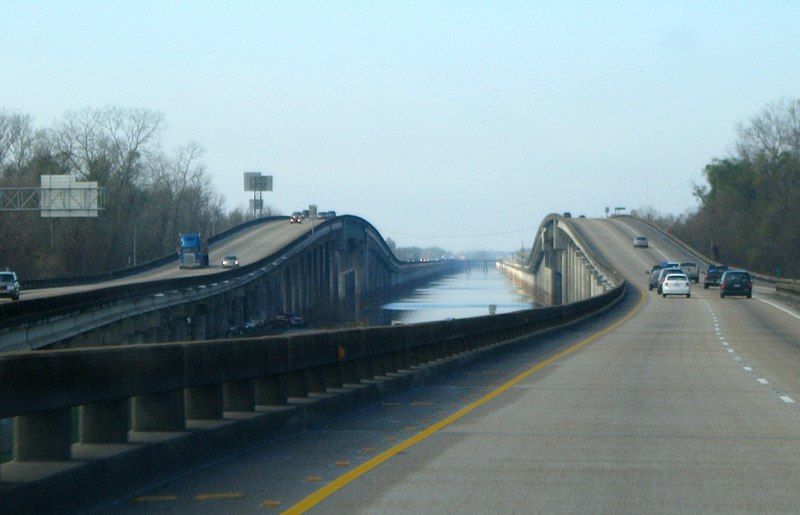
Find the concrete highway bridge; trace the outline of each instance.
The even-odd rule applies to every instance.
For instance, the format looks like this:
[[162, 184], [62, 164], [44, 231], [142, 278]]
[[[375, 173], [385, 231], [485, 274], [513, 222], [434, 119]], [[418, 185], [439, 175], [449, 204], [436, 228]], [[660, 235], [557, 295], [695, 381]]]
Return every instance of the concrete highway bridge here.
[[[0, 466], [0, 512], [94, 509], [111, 512], [316, 512], [320, 513], [435, 512], [795, 512], [800, 504], [800, 380], [800, 314], [767, 283], [757, 283], [753, 299], [720, 299], [716, 289], [695, 288], [691, 298], [662, 298], [646, 291], [647, 270], [662, 259], [704, 262], [700, 254], [636, 218], [566, 219], [553, 215], [542, 221], [528, 261], [503, 267], [528, 284], [550, 307], [501, 315], [400, 326], [326, 331], [296, 335], [15, 352], [0, 355], [0, 418], [14, 417], [14, 460]], [[647, 236], [650, 248], [633, 248], [633, 235]]]

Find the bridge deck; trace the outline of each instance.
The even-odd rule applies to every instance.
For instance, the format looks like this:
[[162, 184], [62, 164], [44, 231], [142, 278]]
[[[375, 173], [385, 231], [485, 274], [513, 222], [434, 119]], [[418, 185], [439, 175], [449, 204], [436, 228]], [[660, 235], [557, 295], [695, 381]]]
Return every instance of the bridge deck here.
[[[629, 220], [574, 220], [574, 224], [590, 243], [636, 286], [624, 303], [606, 314], [567, 331], [527, 339], [510, 350], [367, 409], [315, 427], [306, 432], [238, 455], [114, 506], [112, 511], [178, 511], [243, 512], [315, 506], [318, 512], [553, 512], [795, 511], [800, 502], [800, 412], [794, 400], [800, 401], [800, 319], [795, 312], [759, 291], [754, 299], [719, 299], [717, 289], [694, 288], [692, 299], [662, 298], [647, 292], [645, 270], [661, 259], [682, 260], [684, 251], [648, 228]], [[633, 249], [632, 235], [643, 234], [651, 241], [650, 249]]]

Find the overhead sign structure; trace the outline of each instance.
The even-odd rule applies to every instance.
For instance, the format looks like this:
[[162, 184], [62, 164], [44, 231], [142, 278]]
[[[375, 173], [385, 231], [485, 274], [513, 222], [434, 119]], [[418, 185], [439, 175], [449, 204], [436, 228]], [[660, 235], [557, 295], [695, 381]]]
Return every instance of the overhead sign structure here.
[[244, 191], [262, 192], [267, 191], [273, 191], [273, 177], [263, 175], [259, 172], [246, 172], [244, 175]]
[[244, 172], [244, 191], [248, 192], [253, 191], [253, 198], [250, 202], [250, 207], [253, 213], [255, 219], [257, 211], [263, 214], [264, 206], [262, 196], [263, 192], [273, 190], [273, 177], [270, 175], [263, 175], [259, 172]]
[[99, 207], [97, 182], [77, 181], [68, 175], [42, 175], [40, 179], [40, 211], [42, 217], [97, 217]]

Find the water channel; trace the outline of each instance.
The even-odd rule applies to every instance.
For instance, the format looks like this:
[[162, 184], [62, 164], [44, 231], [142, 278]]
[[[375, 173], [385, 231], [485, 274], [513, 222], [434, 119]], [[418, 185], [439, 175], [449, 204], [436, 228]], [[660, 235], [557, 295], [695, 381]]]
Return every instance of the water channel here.
[[490, 314], [490, 306], [494, 306], [494, 311], [498, 314], [527, 309], [535, 307], [532, 295], [522, 287], [514, 284], [510, 278], [503, 275], [492, 265], [477, 264], [461, 272], [442, 277], [432, 282], [384, 302], [374, 308], [368, 316], [370, 325], [389, 325], [393, 323], [413, 323], [479, 316]]

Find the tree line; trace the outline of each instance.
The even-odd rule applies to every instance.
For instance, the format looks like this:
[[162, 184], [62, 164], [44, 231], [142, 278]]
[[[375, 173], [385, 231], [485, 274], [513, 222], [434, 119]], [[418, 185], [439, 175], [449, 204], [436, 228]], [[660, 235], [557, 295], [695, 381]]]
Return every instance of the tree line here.
[[680, 216], [663, 216], [648, 208], [638, 213], [721, 263], [732, 264], [767, 274], [800, 278], [800, 216], [800, 100], [784, 100], [770, 104], [747, 122], [740, 124], [734, 152], [730, 155], [712, 160], [702, 171], [707, 184], [694, 186], [694, 195], [698, 201], [698, 208]]
[[95, 218], [43, 218], [36, 212], [0, 211], [0, 269], [8, 267], [25, 279], [64, 276], [80, 276], [110, 271], [149, 261], [176, 251], [178, 233], [199, 231], [205, 238], [245, 221], [249, 217], [240, 208], [226, 213], [223, 198], [213, 190], [209, 174], [202, 161], [203, 147], [193, 141], [169, 151], [163, 149], [164, 116], [159, 113], [144, 109], [103, 108], [69, 112], [50, 127], [37, 129], [28, 115], [0, 110], [0, 188], [39, 187], [41, 175], [69, 175], [80, 181], [95, 181], [105, 189], [105, 209]]

